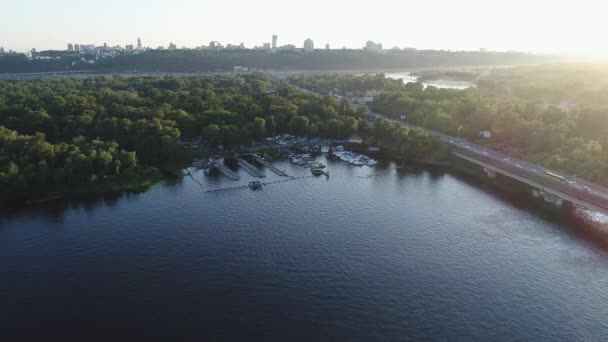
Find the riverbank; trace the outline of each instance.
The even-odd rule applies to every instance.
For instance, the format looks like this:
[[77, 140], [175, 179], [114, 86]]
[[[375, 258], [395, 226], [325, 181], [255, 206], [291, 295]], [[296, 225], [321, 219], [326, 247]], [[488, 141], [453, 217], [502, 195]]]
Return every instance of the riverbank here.
[[14, 192], [0, 198], [0, 209], [3, 209], [20, 206], [41, 204], [59, 200], [63, 200], [82, 196], [99, 195], [124, 192], [131, 193], [141, 193], [146, 191], [153, 185], [169, 178], [174, 177], [171, 173], [165, 172], [155, 168], [149, 168], [129, 178], [119, 179], [114, 179], [96, 183], [76, 186], [65, 188], [53, 188], [42, 191], [30, 191]]

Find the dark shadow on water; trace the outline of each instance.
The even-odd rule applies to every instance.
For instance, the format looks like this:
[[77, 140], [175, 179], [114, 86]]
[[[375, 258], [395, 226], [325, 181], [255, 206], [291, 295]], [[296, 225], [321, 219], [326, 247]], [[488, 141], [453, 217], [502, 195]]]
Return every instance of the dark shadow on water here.
[[540, 199], [535, 198], [531, 195], [531, 191], [507, 191], [494, 184], [482, 181], [476, 177], [453, 169], [443, 174], [449, 173], [453, 177], [513, 207], [538, 217], [550, 223], [563, 229], [565, 233], [583, 242], [592, 247], [608, 252], [608, 228], [597, 223], [594, 223], [576, 213], [576, 209], [567, 205], [560, 207], [547, 203]]
[[[87, 213], [91, 213], [97, 208], [103, 206], [111, 208], [117, 206], [120, 201], [127, 200], [137, 200], [141, 195], [150, 189], [142, 191], [124, 191], [90, 194], [83, 194], [70, 196], [62, 199], [53, 200], [45, 203], [21, 205], [0, 209], [0, 228], [3, 223], [21, 217], [40, 217], [56, 223], [62, 222], [68, 210], [83, 210]], [[171, 179], [157, 184], [161, 186], [175, 186], [184, 182], [180, 179]]]

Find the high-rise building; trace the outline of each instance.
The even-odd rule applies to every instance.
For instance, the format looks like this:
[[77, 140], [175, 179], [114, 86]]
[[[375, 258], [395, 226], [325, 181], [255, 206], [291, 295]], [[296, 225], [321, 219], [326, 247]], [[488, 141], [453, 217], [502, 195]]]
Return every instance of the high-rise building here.
[[74, 47], [73, 44], [69, 43], [67, 47], [67, 51], [72, 52], [74, 51]]
[[364, 50], [372, 52], [379, 52], [383, 50], [383, 45], [380, 43], [375, 43], [375, 42], [370, 40], [366, 42], [366, 47], [365, 45]]
[[325, 47], [326, 50], [330, 50], [330, 44], [326, 44]]
[[312, 53], [314, 50], [314, 41], [309, 38], [305, 40], [303, 48], [306, 53]]
[[74, 44], [74, 50], [75, 52], [79, 52], [80, 50], [79, 44]]
[[272, 38], [272, 49], [277, 49], [277, 43], [278, 37], [277, 35], [273, 35]]
[[142, 45], [141, 40], [138, 36], [137, 43], [137, 50], [142, 50]]
[[169, 45], [168, 49], [171, 50], [176, 50], [177, 48], [176, 44], [175, 44], [171, 42]]
[[5, 49], [2, 47], [0, 47], [0, 54], [5, 54]]

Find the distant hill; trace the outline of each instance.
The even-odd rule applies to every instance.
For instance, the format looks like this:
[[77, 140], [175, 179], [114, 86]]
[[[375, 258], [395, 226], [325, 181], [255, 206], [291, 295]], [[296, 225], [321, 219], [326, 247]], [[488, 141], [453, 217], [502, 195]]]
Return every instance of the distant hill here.
[[432, 50], [392, 50], [381, 53], [372, 53], [359, 50], [318, 50], [308, 55], [301, 51], [279, 51], [274, 55], [262, 50], [222, 50], [218, 52], [203, 50], [185, 50], [163, 51], [154, 50], [141, 53], [120, 53], [115, 57], [98, 58], [94, 53], [83, 54], [54, 51], [38, 52], [31, 58], [21, 55], [0, 56], [0, 73], [19, 73], [61, 71], [120, 72], [199, 72], [232, 71], [235, 66], [239, 66], [261, 70], [273, 69], [278, 70], [388, 70], [445, 66], [475, 66], [535, 64], [557, 62], [564, 58], [553, 55], [534, 55], [519, 53], [481, 52], [456, 52]]

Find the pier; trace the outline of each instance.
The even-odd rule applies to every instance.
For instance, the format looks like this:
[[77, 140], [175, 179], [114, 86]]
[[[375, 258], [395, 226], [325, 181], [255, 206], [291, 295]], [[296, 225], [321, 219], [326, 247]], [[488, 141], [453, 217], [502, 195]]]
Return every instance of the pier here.
[[289, 177], [289, 175], [284, 171], [280, 170], [272, 165], [272, 164], [266, 161], [259, 156], [254, 154], [253, 156], [257, 162], [263, 165], [267, 168], [269, 169], [276, 174], [283, 177]]
[[236, 181], [240, 180], [240, 176], [233, 171], [225, 165], [221, 159], [217, 159], [213, 160], [213, 167], [217, 169], [224, 175], [228, 178]]
[[[313, 176], [303, 176], [299, 177], [291, 177], [284, 179], [268, 182], [261, 182], [261, 184], [265, 187], [270, 185], [275, 184], [293, 181], [307, 179], [312, 178], [316, 178]], [[237, 185], [237, 186], [221, 188], [216, 189], [206, 190], [205, 193], [210, 193], [221, 192], [231, 190], [247, 189], [251, 188], [247, 185]]]
[[266, 177], [260, 170], [253, 165], [248, 162], [244, 159], [240, 157], [236, 158], [238, 162], [240, 167], [241, 167], [248, 173], [252, 176], [258, 178], [262, 178]]

